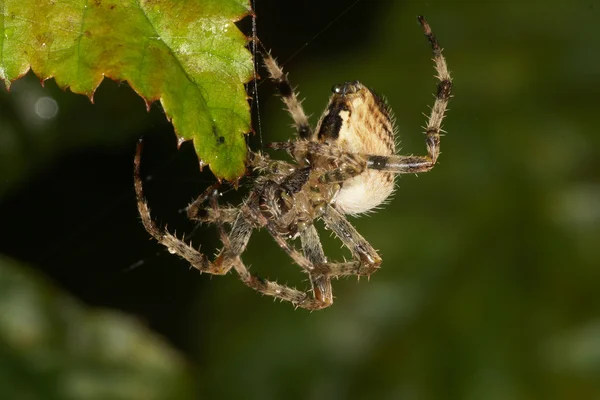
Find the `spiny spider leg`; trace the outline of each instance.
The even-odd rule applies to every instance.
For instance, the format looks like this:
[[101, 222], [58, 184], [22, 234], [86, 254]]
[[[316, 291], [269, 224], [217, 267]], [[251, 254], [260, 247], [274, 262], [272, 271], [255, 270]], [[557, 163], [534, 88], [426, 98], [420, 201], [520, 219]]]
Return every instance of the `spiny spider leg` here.
[[271, 160], [268, 155], [260, 152], [249, 151], [248, 156], [247, 165], [251, 167], [259, 172], [271, 174], [291, 174], [297, 169], [297, 165], [293, 165], [288, 162], [280, 160]]
[[[141, 140], [138, 144], [134, 161], [134, 182], [137, 199], [138, 210], [145, 228], [157, 241], [187, 261], [195, 268], [202, 272], [220, 275], [227, 273], [229, 269], [234, 268], [243, 282], [249, 287], [263, 294], [272, 296], [292, 303], [297, 307], [313, 310], [322, 309], [325, 305], [322, 301], [311, 299], [307, 293], [273, 282], [253, 276], [243, 264], [239, 256], [244, 251], [253, 228], [252, 223], [241, 215], [235, 220], [230, 235], [225, 235], [225, 246], [215, 263], [211, 263], [206, 256], [156, 224], [151, 217], [150, 210], [144, 195], [140, 169], [142, 144]], [[218, 207], [213, 199], [212, 208]]]
[[427, 156], [387, 156], [368, 155], [367, 168], [398, 173], [411, 173], [426, 172], [433, 168], [440, 153], [440, 139], [441, 125], [443, 121], [452, 90], [452, 81], [442, 50], [429, 25], [423, 16], [419, 16], [418, 20], [422, 27], [425, 35], [431, 44], [435, 66], [438, 81], [437, 90], [435, 97], [435, 101], [429, 116], [425, 133], [426, 135]]
[[[378, 170], [400, 174], [417, 173], [426, 172], [432, 169], [435, 164], [430, 155], [426, 156], [402, 155], [392, 155], [388, 156], [367, 154], [361, 154], [346, 152], [338, 148], [327, 143], [312, 142], [304, 141], [298, 141], [294, 142], [278, 142], [270, 143], [269, 147], [277, 150], [284, 149], [293, 154], [297, 153], [306, 152], [330, 158], [335, 161], [338, 167], [331, 166], [331, 170], [324, 172], [320, 180], [323, 183], [327, 183], [342, 182], [351, 178], [359, 175], [367, 169]], [[432, 154], [439, 154], [439, 146], [430, 147]]]
[[218, 190], [222, 184], [216, 183], [209, 187], [191, 203], [187, 206], [187, 215], [190, 220], [196, 220], [196, 221], [213, 223], [217, 221], [217, 219], [226, 223], [232, 223], [236, 218], [238, 210], [230, 207], [224, 208], [219, 208], [219, 214], [217, 218], [213, 205], [210, 207], [205, 207], [205, 204], [208, 200], [213, 198], [218, 195]]
[[[224, 247], [215, 261], [214, 265], [221, 265], [228, 270], [233, 267], [244, 284], [260, 293], [291, 302], [297, 307], [313, 310], [319, 309], [329, 306], [331, 302], [310, 298], [309, 294], [287, 286], [258, 277], [250, 273], [239, 256], [245, 249], [253, 229], [253, 225], [257, 223], [261, 225], [266, 223], [267, 229], [273, 228], [269, 222], [262, 215], [258, 214], [264, 220], [257, 220], [257, 214], [251, 211], [257, 207], [252, 207], [251, 202], [256, 201], [256, 197], [251, 195], [240, 210], [229, 235], [225, 232], [222, 221], [216, 224]], [[216, 195], [212, 195], [210, 200], [212, 209], [217, 220], [218, 221], [219, 209]], [[285, 249], [296, 251], [284, 240], [274, 235], [278, 243], [282, 246], [281, 240], [289, 248]], [[308, 262], [298, 252], [299, 262]]]
[[330, 266], [332, 275], [348, 275], [348, 268], [355, 268], [354, 274], [359, 275], [370, 275], [378, 269], [382, 262], [381, 258], [376, 251], [358, 232], [347, 220], [346, 218], [331, 206], [326, 206], [321, 217], [327, 226], [343, 243], [351, 252], [353, 256], [360, 263], [342, 263]]
[[137, 199], [138, 210], [144, 226], [150, 235], [172, 252], [177, 254], [189, 262], [195, 268], [202, 272], [221, 275], [227, 272], [220, 267], [210, 262], [206, 256], [173, 235], [165, 229], [156, 224], [152, 218], [150, 210], [143, 191], [143, 183], [141, 178], [140, 169], [142, 146], [141, 139], [137, 146], [134, 162], [134, 183]]
[[205, 208], [204, 205], [209, 198], [214, 195], [215, 191], [219, 191], [218, 190], [221, 184], [218, 182], [209, 187], [191, 203], [187, 206], [187, 214], [189, 219], [196, 220], [202, 220], [203, 216], [202, 214]]
[[[259, 213], [251, 212], [257, 208], [247, 205], [255, 199], [252, 195], [237, 214], [230, 235], [226, 234], [221, 216], [221, 210], [218, 204], [218, 198], [217, 185], [213, 185], [192, 204], [202, 204], [206, 201], [210, 200], [210, 211], [215, 222], [224, 247], [214, 263], [227, 271], [233, 267], [244, 284], [264, 294], [278, 298], [282, 300], [292, 302], [295, 306], [312, 310], [325, 308], [332, 304], [333, 300], [330, 278], [322, 275], [311, 277], [313, 288], [314, 298], [310, 297], [308, 293], [255, 276], [251, 274], [241, 260], [240, 255], [245, 249], [250, 237], [253, 227], [253, 221], [266, 227], [281, 247], [301, 266], [306, 269], [312, 269], [312, 263], [278, 235], [272, 223]], [[316, 236], [317, 244], [320, 250], [320, 257], [315, 259], [324, 261], [325, 257]], [[317, 230], [311, 225], [315, 235]]]
[[[308, 293], [258, 277], [250, 273], [241, 260], [239, 254], [233, 259], [229, 258], [232, 262], [233, 266], [243, 283], [249, 287], [263, 294], [277, 298], [281, 300], [291, 302], [294, 306], [311, 310], [317, 310], [330, 306], [333, 301], [327, 301], [327, 297], [324, 299], [316, 297], [311, 298]], [[263, 216], [252, 211], [253, 207], [246, 202], [241, 209], [240, 215], [234, 226], [234, 231], [239, 222], [243, 225], [252, 226], [251, 220], [261, 225], [266, 226], [279, 245], [283, 247], [296, 261], [305, 265], [309, 262], [305, 258], [276, 233], [271, 223]], [[326, 296], [327, 287], [322, 284], [322, 278], [318, 278], [319, 289], [323, 289]], [[329, 288], [330, 299], [331, 297], [331, 288]]]
[[[330, 277], [322, 274], [313, 274], [309, 272], [312, 286], [313, 287], [312, 296], [308, 293], [299, 291], [296, 289], [278, 285], [280, 290], [285, 289], [285, 292], [270, 293], [262, 292], [284, 300], [291, 301], [295, 306], [311, 310], [316, 310], [328, 307], [333, 303], [333, 298]], [[280, 247], [289, 254], [291, 258], [306, 271], [311, 271], [315, 268], [311, 260], [300, 253], [277, 233], [268, 220], [266, 227]], [[301, 301], [296, 300], [301, 293], [304, 297]], [[288, 298], [293, 292], [293, 299]], [[273, 282], [263, 281], [269, 284], [273, 284]]]
[[230, 233], [227, 235], [223, 226], [223, 222], [217, 219], [216, 223], [218, 228], [220, 237], [224, 247], [214, 261], [215, 265], [220, 266], [228, 271], [231, 267], [236, 265], [240, 255], [245, 251], [253, 230], [253, 223], [246, 218], [242, 214], [238, 212], [238, 216], [233, 223]]
[[445, 58], [442, 54], [442, 49], [439, 44], [429, 25], [423, 16], [419, 16], [418, 20], [422, 27], [426, 36], [430, 42], [433, 52], [433, 58], [437, 74], [436, 78], [439, 80], [437, 87], [436, 99], [430, 113], [426, 129], [428, 156], [424, 158], [423, 162], [428, 161], [433, 167], [439, 155], [439, 151], [441, 124], [444, 118], [448, 103], [451, 96], [452, 86], [452, 79], [448, 70]]
[[239, 209], [234, 207], [220, 207], [218, 217], [215, 213], [212, 208], [206, 207], [194, 211], [195, 215], [190, 215], [190, 212], [188, 208], [188, 218], [192, 220], [198, 221], [210, 224], [211, 223], [216, 223], [218, 219], [218, 221], [229, 224], [233, 224], [237, 217], [238, 217]]
[[235, 268], [244, 284], [253, 289], [265, 295], [268, 295], [278, 299], [292, 303], [294, 306], [310, 310], [316, 310], [324, 308], [331, 305], [310, 297], [308, 293], [300, 291], [296, 289], [257, 277], [249, 273], [245, 266], [239, 261], [235, 264]]
[[294, 121], [298, 134], [301, 139], [311, 139], [313, 135], [308, 119], [301, 105], [301, 101], [298, 100], [296, 94], [289, 81], [287, 75], [277, 63], [268, 50], [266, 50], [262, 43], [258, 41], [260, 51], [263, 57], [264, 64], [270, 75], [270, 79], [275, 82], [283, 100], [287, 107], [290, 114]]
[[[260, 227], [265, 227], [279, 246], [290, 255], [291, 258], [305, 271], [309, 273], [314, 269], [313, 264], [301, 253], [297, 250], [280, 235], [272, 221], [268, 220], [259, 210], [258, 206], [252, 206], [249, 200], [248, 202], [242, 206], [241, 211], [245, 217], [251, 219]], [[251, 194], [250, 199], [255, 196], [255, 194]]]
[[[224, 227], [224, 223], [220, 208], [218, 203], [218, 199], [219, 193], [217, 188], [210, 195], [210, 209], [215, 219], [214, 222], [217, 227], [219, 234], [220, 239], [223, 244], [224, 248], [231, 249], [231, 242], [226, 232]], [[235, 226], [235, 222], [239, 215], [239, 211], [234, 220], [231, 233], [233, 234]], [[250, 236], [248, 233], [246, 243], [249, 241]]]
[[438, 82], [436, 98], [429, 117], [425, 133], [426, 137], [427, 156], [409, 156], [395, 155], [389, 156], [366, 154], [359, 155], [345, 152], [325, 143], [303, 141], [271, 143], [269, 147], [275, 149], [286, 149], [290, 154], [301, 153], [315, 153], [336, 160], [342, 160], [337, 163], [338, 167], [326, 172], [320, 180], [324, 183], [342, 182], [360, 174], [366, 169], [371, 169], [391, 172], [401, 174], [426, 172], [433, 168], [440, 153], [440, 138], [441, 126], [452, 91], [452, 81], [442, 50], [429, 25], [423, 17], [419, 15], [418, 20], [421, 25], [426, 36], [431, 44]]
[[[327, 262], [319, 237], [318, 233], [315, 226], [312, 224], [302, 232], [300, 236], [303, 252], [305, 256], [314, 266], [326, 264]], [[330, 276], [327, 274], [321, 274], [309, 273], [314, 295], [314, 298], [321, 301], [328, 306], [333, 303], [333, 296]]]
[[[352, 251], [354, 256], [362, 261], [355, 262], [331, 263], [327, 261], [321, 246], [318, 234], [314, 225], [310, 224], [300, 235], [304, 255], [280, 235], [273, 223], [248, 202], [241, 210], [258, 225], [266, 228], [276, 242], [310, 277], [315, 299], [323, 302], [324, 307], [332, 304], [333, 298], [330, 280], [330, 276], [371, 275], [381, 262], [381, 260], [375, 251], [368, 243], [337, 211], [333, 210], [334, 214], [329, 219], [340, 235], [345, 232], [355, 240], [355, 247], [350, 246], [347, 241], [342, 240]], [[342, 222], [336, 222], [339, 217]]]

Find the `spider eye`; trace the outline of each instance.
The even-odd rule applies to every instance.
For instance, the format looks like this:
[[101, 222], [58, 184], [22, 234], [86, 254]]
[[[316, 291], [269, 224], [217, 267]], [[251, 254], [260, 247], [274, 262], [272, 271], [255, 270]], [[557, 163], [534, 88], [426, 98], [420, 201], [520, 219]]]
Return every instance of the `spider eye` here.
[[362, 85], [361, 85], [359, 81], [355, 81], [353, 82], [346, 82], [342, 84], [338, 84], [333, 86], [332, 88], [332, 92], [336, 94], [346, 95], [349, 94], [353, 94], [359, 91]]

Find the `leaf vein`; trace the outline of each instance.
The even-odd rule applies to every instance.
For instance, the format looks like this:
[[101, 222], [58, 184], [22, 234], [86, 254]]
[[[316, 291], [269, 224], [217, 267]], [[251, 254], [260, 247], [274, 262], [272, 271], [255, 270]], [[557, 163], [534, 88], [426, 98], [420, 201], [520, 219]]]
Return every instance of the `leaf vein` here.
[[[168, 50], [170, 55], [174, 59], [184, 75], [189, 82], [194, 86], [201, 86], [194, 81], [182, 64], [180, 60], [176, 55], [172, 48], [163, 40], [162, 41]], [[159, 39], [161, 36], [155, 25], [150, 19], [140, 0], [137, 0], [137, 3], [144, 17], [148, 22], [150, 26], [156, 34]], [[214, 121], [213, 114], [204, 95], [200, 92], [200, 98], [203, 103], [204, 107], [209, 115], [211, 121]], [[215, 126], [214, 122], [211, 125]], [[182, 107], [186, 107], [183, 104]]]

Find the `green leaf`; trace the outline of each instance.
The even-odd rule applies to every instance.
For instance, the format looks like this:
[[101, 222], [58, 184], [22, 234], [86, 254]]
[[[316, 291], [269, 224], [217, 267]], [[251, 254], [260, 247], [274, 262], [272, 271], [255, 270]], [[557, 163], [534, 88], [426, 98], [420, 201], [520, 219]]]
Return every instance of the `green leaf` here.
[[194, 386], [183, 358], [136, 321], [120, 313], [86, 308], [13, 260], [0, 256], [0, 391], [5, 399], [36, 399], [87, 400], [138, 399], [142, 400], [183, 399], [193, 398]]
[[218, 177], [233, 180], [243, 174], [246, 149], [244, 134], [251, 130], [249, 109], [244, 84], [251, 79], [253, 69], [251, 53], [245, 48], [247, 39], [233, 23], [251, 12], [248, 0], [93, 0], [87, 1], [51, 0], [0, 0], [0, 77], [8, 87], [12, 81], [22, 76], [31, 68], [42, 81], [53, 77], [59, 86], [89, 96], [92, 101], [94, 92], [105, 76], [118, 81], [126, 81], [148, 104], [159, 99], [180, 140], [193, 140], [198, 156]]

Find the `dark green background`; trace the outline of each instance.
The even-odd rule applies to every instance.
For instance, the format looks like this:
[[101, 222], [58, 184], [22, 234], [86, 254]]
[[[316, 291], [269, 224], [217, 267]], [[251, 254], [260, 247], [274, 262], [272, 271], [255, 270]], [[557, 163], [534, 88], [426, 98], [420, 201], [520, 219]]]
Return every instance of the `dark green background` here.
[[[185, 355], [199, 397], [263, 399], [589, 399], [600, 398], [600, 138], [598, 127], [600, 80], [600, 3], [596, 1], [425, 1], [361, 1], [321, 33], [351, 2], [339, 1], [290, 2], [257, 0], [258, 34], [282, 63], [299, 89], [314, 124], [334, 84], [357, 79], [387, 97], [397, 117], [403, 153], [424, 153], [422, 129], [435, 86], [429, 48], [415, 17], [424, 13], [444, 48], [455, 85], [438, 167], [426, 175], [401, 177], [393, 201], [375, 214], [351, 220], [361, 233], [382, 253], [384, 267], [368, 281], [351, 279], [334, 281], [335, 305], [312, 314], [262, 297], [248, 289], [232, 274], [225, 277], [201, 276], [149, 239], [137, 216], [130, 172], [136, 139], [145, 136], [144, 173], [153, 177], [145, 186], [155, 217], [181, 233], [195, 229], [178, 211], [214, 180], [207, 171], [199, 174], [191, 145], [177, 151], [174, 134], [159, 106], [146, 113], [143, 102], [125, 85], [104, 81], [92, 106], [85, 97], [62, 92], [49, 80], [43, 89], [31, 75], [0, 92], [0, 252], [30, 265], [88, 305], [119, 309], [135, 316]], [[263, 231], [255, 235], [242, 259], [257, 273], [305, 288], [301, 272]], [[287, 139], [294, 133], [271, 84], [266, 82], [259, 87], [262, 142]], [[51, 95], [61, 107], [55, 119], [41, 120], [32, 112], [36, 99]], [[211, 254], [218, 248], [214, 230], [201, 228], [193, 240]], [[324, 231], [325, 249], [332, 260], [348, 254]], [[245, 193], [227, 193], [223, 200], [235, 202]], [[258, 132], [250, 141], [254, 149], [262, 144]]]

